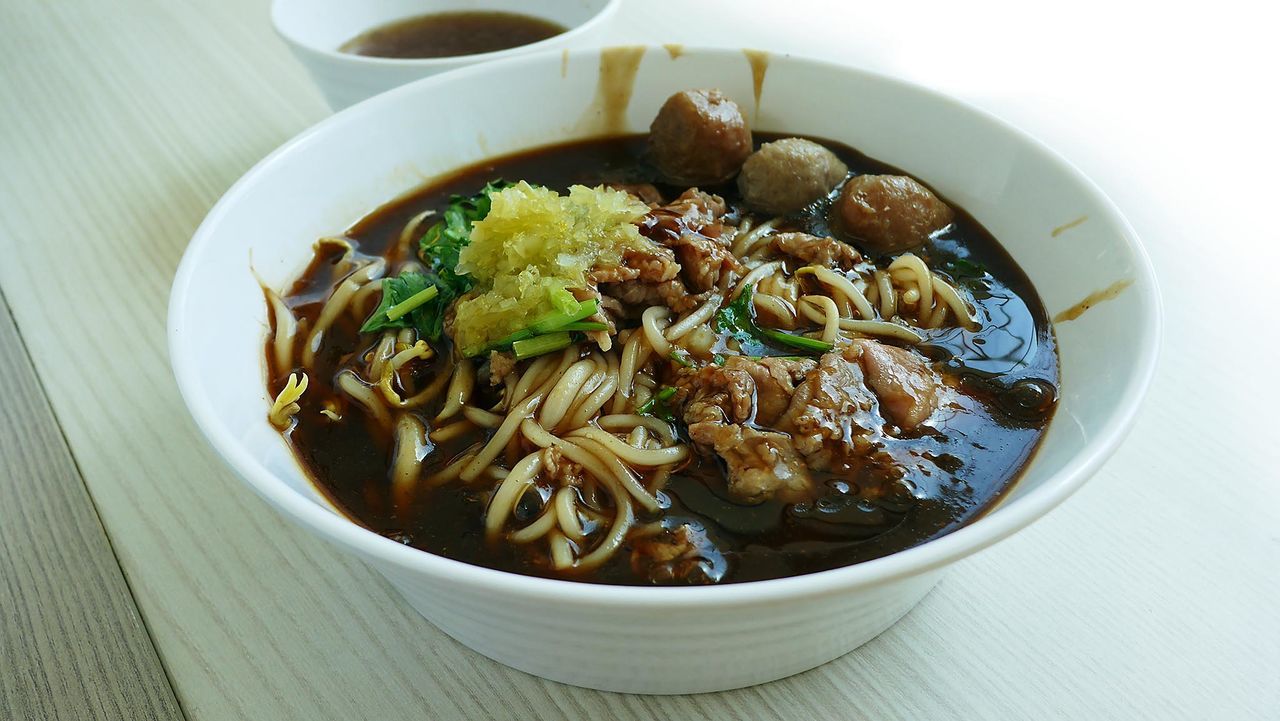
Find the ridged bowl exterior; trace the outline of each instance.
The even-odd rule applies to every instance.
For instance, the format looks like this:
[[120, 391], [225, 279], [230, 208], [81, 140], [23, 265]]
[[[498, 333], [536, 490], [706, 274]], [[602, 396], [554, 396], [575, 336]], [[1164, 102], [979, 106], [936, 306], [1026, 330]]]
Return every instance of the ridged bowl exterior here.
[[650, 694], [682, 694], [727, 690], [776, 680], [814, 668], [847, 653], [882, 633], [910, 611], [937, 584], [941, 570], [904, 578], [856, 593], [815, 596], [782, 603], [765, 601], [731, 606], [685, 609], [656, 605], [630, 608], [622, 615], [617, 608], [588, 603], [529, 604], [524, 598], [469, 591], [435, 583], [415, 573], [374, 564], [415, 609], [444, 632], [470, 648], [498, 662], [541, 677], [573, 685], [618, 692]]

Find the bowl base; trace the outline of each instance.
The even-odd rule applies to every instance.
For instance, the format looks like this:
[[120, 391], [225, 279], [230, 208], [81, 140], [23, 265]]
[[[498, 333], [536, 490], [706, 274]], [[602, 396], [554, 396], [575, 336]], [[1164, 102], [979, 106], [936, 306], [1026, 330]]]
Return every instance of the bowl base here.
[[[427, 589], [396, 573], [379, 568], [416, 611], [442, 631], [465, 646], [501, 664], [548, 680], [603, 691], [656, 695], [692, 694], [730, 690], [770, 682], [809, 670], [849, 653], [884, 632], [914, 608], [942, 577], [940, 570], [800, 606], [761, 603], [754, 615], [761, 620], [757, 628], [745, 633], [732, 630], [720, 617], [733, 616], [741, 626], [741, 608], [729, 613], [712, 608], [671, 612], [667, 619], [652, 609], [637, 610], [635, 627], [612, 629], [596, 609], [581, 609], [577, 614], [566, 608], [491, 609], [496, 599], [457, 597], [445, 589]], [[490, 613], [476, 613], [488, 606]]]

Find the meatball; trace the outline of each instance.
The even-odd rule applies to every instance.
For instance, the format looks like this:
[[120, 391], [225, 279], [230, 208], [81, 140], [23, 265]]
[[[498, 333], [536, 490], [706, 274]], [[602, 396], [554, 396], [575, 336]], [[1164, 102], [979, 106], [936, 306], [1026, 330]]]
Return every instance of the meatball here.
[[785, 138], [762, 146], [745, 161], [738, 179], [738, 188], [743, 198], [752, 208], [762, 212], [777, 215], [795, 212], [812, 202], [825, 196], [847, 175], [847, 167], [834, 153], [819, 144], [801, 138]]
[[954, 216], [952, 209], [921, 184], [909, 177], [889, 175], [861, 175], [850, 179], [845, 185], [831, 210], [830, 219], [833, 230], [858, 244], [862, 249], [875, 253], [893, 253], [913, 249], [923, 244], [931, 234], [949, 224]]
[[656, 167], [670, 183], [686, 186], [719, 184], [733, 179], [752, 150], [752, 137], [740, 108], [718, 90], [687, 90], [672, 95], [664, 104], [652, 123], [648, 140], [650, 156]]

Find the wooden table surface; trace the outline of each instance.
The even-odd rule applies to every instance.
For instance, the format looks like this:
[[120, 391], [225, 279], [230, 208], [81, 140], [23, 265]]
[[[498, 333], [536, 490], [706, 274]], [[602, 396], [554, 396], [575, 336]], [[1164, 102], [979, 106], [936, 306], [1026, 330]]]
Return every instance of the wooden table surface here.
[[283, 521], [239, 483], [202, 441], [178, 397], [165, 354], [167, 289], [187, 239], [221, 192], [263, 155], [328, 112], [269, 26], [267, 0], [185, 3], [168, 0], [5, 0], [0, 6], [0, 291], [0, 644], [0, 719], [63, 719], [764, 718], [1280, 719], [1280, 493], [1275, 422], [1277, 228], [1276, 52], [1268, 21], [1244, 3], [1156, 11], [1096, 0], [1049, 9], [1000, 0], [876, 7], [866, 3], [628, 2], [609, 32], [613, 40], [752, 46], [825, 57], [891, 72], [948, 90], [1011, 120], [1051, 143], [1095, 178], [1128, 215], [1153, 255], [1167, 303], [1167, 336], [1159, 376], [1129, 442], [1083, 491], [1034, 527], [959, 565], [920, 607], [876, 641], [822, 668], [761, 687], [694, 697], [622, 696], [561, 686], [502, 667], [465, 649], [416, 616], [374, 572]]

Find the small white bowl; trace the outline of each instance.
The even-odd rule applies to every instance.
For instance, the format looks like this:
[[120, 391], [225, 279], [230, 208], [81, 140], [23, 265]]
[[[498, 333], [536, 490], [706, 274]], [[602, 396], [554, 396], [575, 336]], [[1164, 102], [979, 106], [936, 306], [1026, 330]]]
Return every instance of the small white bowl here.
[[[1149, 260], [1130, 227], [1104, 195], [1075, 168], [1039, 142], [983, 112], [927, 89], [847, 67], [783, 56], [772, 58], [761, 78], [761, 55], [728, 50], [688, 50], [676, 57], [657, 47], [639, 57], [607, 50], [542, 54], [480, 65], [405, 86], [339, 113], [298, 136], [251, 169], [212, 210], [191, 241], [173, 286], [169, 319], [170, 355], [183, 397], [211, 444], [251, 487], [288, 517], [375, 566], [425, 617], [462, 643], [498, 661], [546, 678], [599, 689], [646, 693], [705, 692], [761, 683], [806, 670], [848, 652], [888, 628], [930, 590], [950, 564], [1011, 534], [1048, 512], [1084, 483], [1123, 440], [1152, 376], [1160, 335], [1160, 303]], [[616, 587], [521, 576], [470, 565], [413, 549], [368, 531], [335, 511], [316, 490], [281, 437], [267, 422], [264, 352], [267, 310], [249, 261], [267, 284], [279, 289], [305, 269], [315, 238], [341, 230], [369, 211], [429, 178], [489, 157], [600, 133], [609, 128], [643, 131], [668, 94], [691, 87], [719, 87], [748, 111], [756, 129], [828, 137], [918, 175], [985, 224], [1027, 272], [1051, 313], [1062, 312], [1102, 289], [1125, 289], [1057, 328], [1061, 361], [1061, 401], [1041, 449], [1005, 502], [975, 522], [941, 538], [884, 558], [825, 572], [768, 581], [695, 588]], [[437, 113], [440, 97], [450, 97], [463, 112]], [[618, 70], [639, 61], [633, 84]]]
[[[273, 26], [312, 77], [332, 109], [336, 111], [386, 90], [432, 75], [479, 62], [545, 50], [585, 47], [615, 11], [621, 0], [274, 0], [271, 13]], [[341, 45], [366, 31], [394, 21], [429, 13], [457, 11], [498, 11], [519, 13], [553, 21], [567, 28], [564, 33], [535, 43], [494, 52], [442, 58], [402, 59], [363, 56], [338, 51]]]

